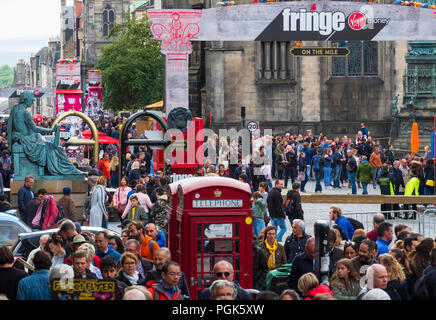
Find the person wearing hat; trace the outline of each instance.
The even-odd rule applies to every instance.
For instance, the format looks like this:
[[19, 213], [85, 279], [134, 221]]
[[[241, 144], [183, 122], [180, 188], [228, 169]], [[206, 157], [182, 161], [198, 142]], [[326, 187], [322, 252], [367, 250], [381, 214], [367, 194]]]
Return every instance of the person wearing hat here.
[[[85, 243], [89, 243], [82, 234], [77, 234], [70, 243], [70, 245], [73, 251], [65, 260], [64, 263], [70, 265], [72, 265], [72, 257], [73, 253], [77, 251], [81, 245]], [[92, 264], [98, 268], [100, 268], [100, 264], [101, 258], [96, 255], [94, 255], [94, 257], [91, 262]]]
[[71, 188], [67, 187], [63, 187], [63, 196], [59, 199], [58, 204], [63, 208], [67, 218], [73, 221], [76, 221], [75, 206], [74, 202], [71, 196]]

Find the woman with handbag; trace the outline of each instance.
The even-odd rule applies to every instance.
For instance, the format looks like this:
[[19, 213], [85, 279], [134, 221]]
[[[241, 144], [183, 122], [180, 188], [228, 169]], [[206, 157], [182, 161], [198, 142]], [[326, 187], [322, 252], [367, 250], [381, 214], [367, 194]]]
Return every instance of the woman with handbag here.
[[301, 152], [298, 157], [298, 175], [297, 180], [301, 182], [301, 192], [305, 192], [305, 188], [304, 190], [305, 185], [307, 182], [308, 179], [307, 172], [306, 168], [307, 170], [306, 159], [305, 161], [306, 154], [303, 152]]
[[122, 221], [122, 215], [127, 205], [127, 196], [128, 194], [132, 189], [128, 186], [129, 184], [128, 178], [124, 176], [121, 178], [120, 185], [115, 191], [113, 198], [112, 206], [116, 211], [120, 218], [121, 223]]

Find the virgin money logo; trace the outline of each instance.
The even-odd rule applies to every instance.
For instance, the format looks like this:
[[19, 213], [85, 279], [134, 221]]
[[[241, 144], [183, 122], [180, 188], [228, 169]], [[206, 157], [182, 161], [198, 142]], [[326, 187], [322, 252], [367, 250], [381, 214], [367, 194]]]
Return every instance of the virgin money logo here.
[[376, 16], [376, 12], [377, 6], [371, 5], [366, 5], [360, 6], [349, 13], [338, 11], [317, 10], [316, 3], [308, 8], [284, 8], [264, 30], [257, 36], [256, 41], [295, 41], [293, 40], [326, 41], [361, 40], [367, 41], [371, 40], [384, 28], [389, 24], [390, 18]]
[[361, 30], [365, 27], [366, 23], [366, 18], [364, 14], [360, 12], [354, 12], [350, 14], [348, 18], [348, 23], [351, 29], [352, 28], [354, 30]]
[[330, 35], [335, 32], [347, 31], [346, 23], [352, 31], [356, 31], [369, 29], [372, 30], [375, 24], [381, 24], [385, 25], [389, 23], [389, 18], [374, 18], [374, 13], [372, 8], [368, 9], [364, 7], [359, 11], [353, 12], [347, 16], [343, 12], [337, 11], [333, 12], [323, 11], [318, 12], [314, 10], [308, 11], [302, 7], [298, 12], [291, 11], [291, 8], [284, 9], [282, 13], [282, 32], [317, 32], [321, 35], [326, 36]]

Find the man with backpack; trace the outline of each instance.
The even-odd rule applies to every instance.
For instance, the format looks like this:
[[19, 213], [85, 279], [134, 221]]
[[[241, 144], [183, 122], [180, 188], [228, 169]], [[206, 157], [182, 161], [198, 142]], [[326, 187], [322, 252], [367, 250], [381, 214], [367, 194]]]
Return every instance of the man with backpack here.
[[32, 221], [33, 228], [40, 230], [52, 229], [57, 227], [57, 222], [66, 217], [62, 207], [58, 205], [56, 200], [53, 196], [49, 195], [45, 189], [40, 189], [37, 193], [38, 197], [41, 201], [40, 205], [34, 218]]
[[351, 240], [353, 236], [355, 230], [354, 228], [348, 219], [343, 216], [342, 215], [342, 209], [336, 206], [331, 206], [330, 208], [329, 215], [329, 219], [335, 222], [336, 224], [340, 226], [342, 230], [345, 234], [347, 236], [348, 240]]
[[323, 173], [324, 161], [321, 154], [322, 152], [321, 148], [318, 148], [316, 152], [317, 152], [315, 156], [312, 157], [311, 165], [315, 174], [316, 182], [315, 192], [317, 193], [321, 193], [322, 191], [321, 181], [323, 177]]
[[286, 218], [284, 210], [284, 206], [282, 197], [281, 192], [284, 186], [283, 180], [277, 179], [275, 183], [275, 187], [271, 189], [268, 195], [267, 201], [268, 207], [268, 211], [270, 215], [271, 219], [271, 223], [278, 231], [278, 227], [280, 227], [280, 232], [277, 234], [276, 239], [278, 242], [282, 242], [282, 238], [285, 233], [287, 229], [285, 219]]
[[292, 227], [293, 221], [295, 219], [299, 219], [304, 220], [304, 212], [302, 208], [301, 201], [301, 197], [299, 192], [300, 190], [301, 184], [298, 182], [294, 182], [292, 185], [292, 190], [289, 190], [287, 194], [287, 198], [284, 205], [285, 209], [285, 213], [289, 220]]

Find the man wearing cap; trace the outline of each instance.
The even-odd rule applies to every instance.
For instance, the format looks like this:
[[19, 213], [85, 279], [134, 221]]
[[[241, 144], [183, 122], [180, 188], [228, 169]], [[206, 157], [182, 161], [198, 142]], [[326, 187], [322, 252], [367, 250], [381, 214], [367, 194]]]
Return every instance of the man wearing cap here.
[[[80, 246], [85, 243], [89, 243], [82, 234], [77, 234], [70, 243], [70, 247], [72, 248], [72, 252], [71, 253], [65, 260], [65, 264], [72, 265], [72, 257], [73, 253], [77, 251]], [[93, 261], [94, 265], [98, 268], [100, 268], [100, 264], [101, 258], [96, 255], [94, 255]]]
[[58, 200], [58, 204], [63, 208], [67, 218], [73, 221], [76, 221], [75, 212], [75, 205], [73, 200], [72, 199], [71, 194], [72, 190], [68, 187], [64, 187], [63, 190], [63, 196]]

